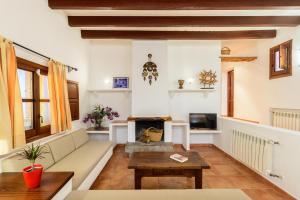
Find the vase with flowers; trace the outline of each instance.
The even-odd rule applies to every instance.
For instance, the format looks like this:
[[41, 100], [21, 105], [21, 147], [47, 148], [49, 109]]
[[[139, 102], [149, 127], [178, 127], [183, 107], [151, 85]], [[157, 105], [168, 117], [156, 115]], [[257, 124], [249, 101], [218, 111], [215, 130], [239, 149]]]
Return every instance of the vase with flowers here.
[[97, 130], [101, 130], [102, 129], [102, 125], [104, 118], [107, 118], [109, 120], [113, 120], [114, 118], [118, 118], [119, 116], [118, 112], [111, 110], [113, 109], [109, 107], [105, 107], [101, 105], [96, 105], [93, 110], [92, 112], [87, 114], [83, 121], [85, 123], [92, 122], [90, 123], [94, 124], [94, 128]]

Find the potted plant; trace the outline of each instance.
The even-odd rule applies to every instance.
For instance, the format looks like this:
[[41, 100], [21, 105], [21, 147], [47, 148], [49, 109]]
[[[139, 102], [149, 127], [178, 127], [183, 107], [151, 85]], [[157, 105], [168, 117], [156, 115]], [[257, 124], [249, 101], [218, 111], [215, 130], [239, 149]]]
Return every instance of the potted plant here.
[[30, 163], [31, 165], [24, 168], [23, 171], [23, 175], [25, 183], [29, 189], [31, 189], [36, 188], [40, 186], [41, 179], [43, 171], [43, 167], [41, 164], [37, 164], [35, 163], [37, 158], [43, 159], [44, 157], [43, 155], [49, 152], [47, 151], [46, 151], [44, 146], [36, 145], [35, 147], [32, 143], [32, 145], [25, 148], [24, 148], [22, 152], [18, 153], [18, 154], [21, 158], [22, 159], [27, 159]]
[[108, 120], [112, 120], [116, 117], [117, 119], [119, 116], [118, 112], [113, 111], [112, 108], [108, 107], [104, 107], [101, 105], [96, 105], [91, 113], [88, 113], [86, 117], [84, 118], [83, 122], [86, 123], [90, 122], [94, 124], [94, 128], [97, 130], [101, 130], [103, 121], [106, 116]]

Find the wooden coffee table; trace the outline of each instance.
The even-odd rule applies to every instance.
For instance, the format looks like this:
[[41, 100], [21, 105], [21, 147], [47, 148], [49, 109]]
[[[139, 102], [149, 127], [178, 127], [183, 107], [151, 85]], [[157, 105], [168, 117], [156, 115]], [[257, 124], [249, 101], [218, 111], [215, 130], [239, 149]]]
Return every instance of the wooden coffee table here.
[[135, 169], [135, 189], [141, 189], [141, 181], [142, 177], [177, 177], [181, 176], [186, 177], [195, 177], [195, 189], [202, 189], [202, 170], [211, 168], [199, 155], [197, 152], [180, 152], [181, 155], [188, 157], [188, 161], [181, 163], [170, 159], [170, 155], [174, 154], [174, 152], [136, 152], [131, 155], [129, 162], [128, 169]]

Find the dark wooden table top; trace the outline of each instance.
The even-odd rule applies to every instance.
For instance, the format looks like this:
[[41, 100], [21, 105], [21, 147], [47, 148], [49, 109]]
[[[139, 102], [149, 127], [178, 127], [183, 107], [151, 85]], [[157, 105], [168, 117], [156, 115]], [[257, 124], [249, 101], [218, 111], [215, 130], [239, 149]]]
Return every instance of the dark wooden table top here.
[[24, 183], [23, 174], [19, 172], [13, 172], [11, 173], [0, 173], [0, 199], [7, 200], [11, 199], [16, 200], [37, 200], [52, 199], [61, 188], [74, 176], [74, 172], [43, 172], [42, 179], [40, 187], [35, 189], [28, 189]]
[[211, 167], [200, 157], [200, 155], [196, 152], [181, 152], [177, 154], [179, 154], [188, 157], [188, 161], [182, 163], [175, 161], [169, 157], [171, 156], [169, 155], [175, 154], [175, 152], [136, 152], [131, 155], [129, 162], [128, 168], [131, 169], [179, 169], [177, 170], [186, 169], [207, 169]]

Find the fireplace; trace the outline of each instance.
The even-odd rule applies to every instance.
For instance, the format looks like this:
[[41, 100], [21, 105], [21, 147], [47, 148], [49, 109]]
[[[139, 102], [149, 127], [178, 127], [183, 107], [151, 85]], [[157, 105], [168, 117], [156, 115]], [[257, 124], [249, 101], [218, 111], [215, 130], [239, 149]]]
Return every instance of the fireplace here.
[[141, 135], [143, 134], [144, 130], [146, 130], [151, 127], [157, 131], [159, 130], [160, 132], [163, 131], [162, 134], [161, 141], [159, 142], [171, 142], [172, 134], [172, 130], [171, 126], [172, 122], [172, 118], [168, 116], [169, 117], [129, 117], [128, 120], [128, 142], [131, 143], [138, 142]]
[[161, 141], [164, 141], [164, 120], [160, 119], [150, 119], [148, 120], [142, 119], [135, 121], [135, 133], [136, 141], [139, 141], [144, 142], [142, 141], [145, 135], [147, 130], [151, 130], [152, 129], [162, 131], [162, 134]]
[[[129, 154], [136, 152], [154, 152], [152, 151], [161, 152], [170, 152], [174, 151], [172, 143], [171, 144], [172, 138], [172, 121], [171, 117], [128, 117], [128, 141], [125, 147], [125, 152]], [[154, 140], [150, 140], [150, 142], [146, 141], [138, 141], [142, 134], [143, 135], [144, 131], [152, 127], [154, 130], [159, 131], [159, 137], [162, 136], [161, 138], [157, 138], [158, 135], [152, 131], [152, 135], [151, 139], [156, 139]]]

